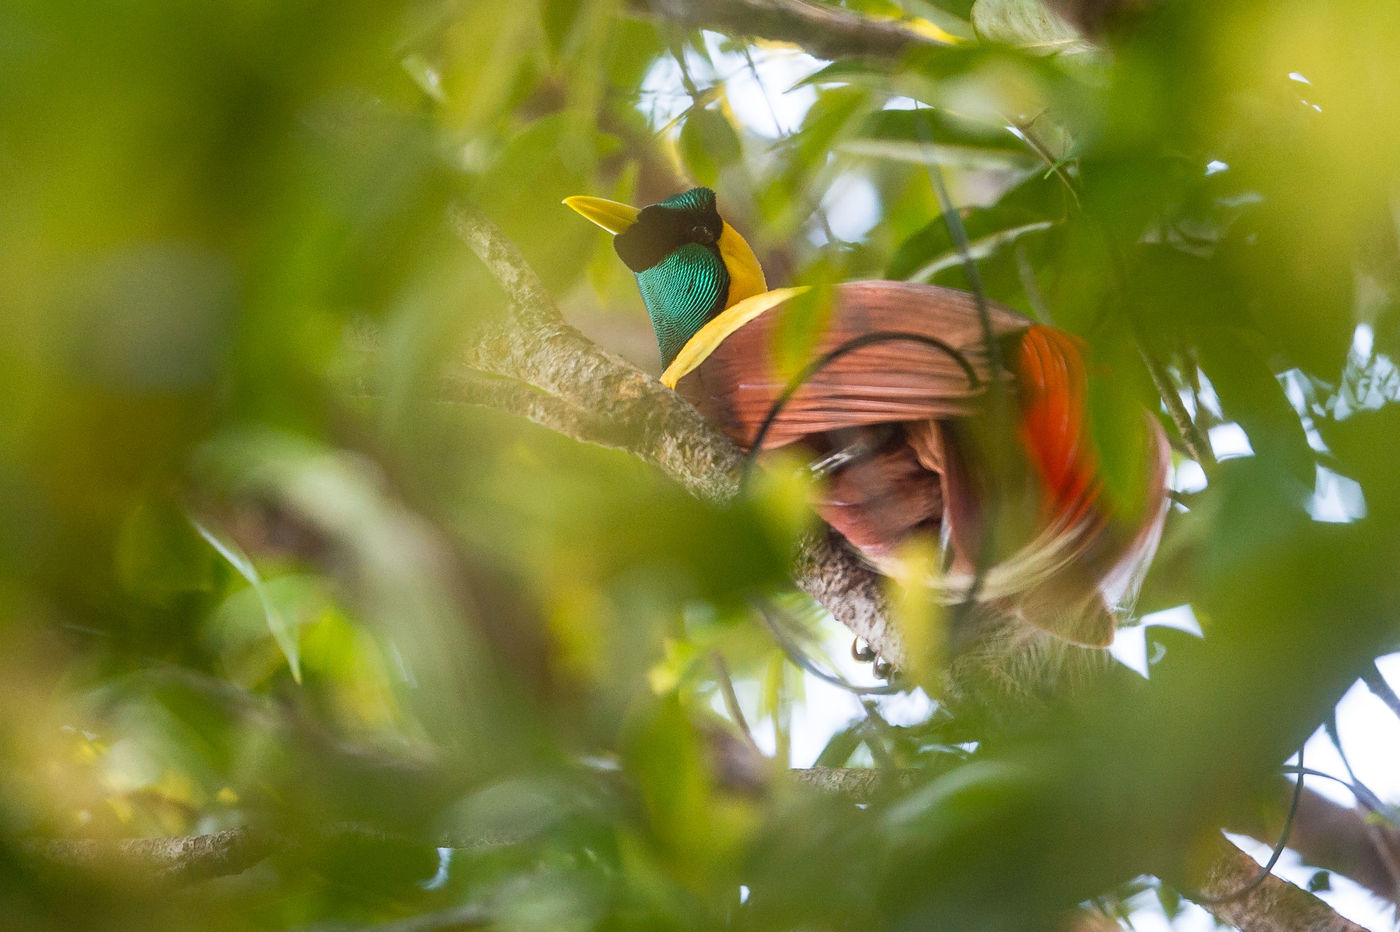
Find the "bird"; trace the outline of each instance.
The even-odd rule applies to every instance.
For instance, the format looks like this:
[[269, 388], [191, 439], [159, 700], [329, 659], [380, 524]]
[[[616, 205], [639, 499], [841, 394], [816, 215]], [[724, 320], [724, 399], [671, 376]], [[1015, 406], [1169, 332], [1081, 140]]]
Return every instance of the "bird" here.
[[[1112, 642], [1120, 610], [1129, 605], [1160, 539], [1166, 512], [1169, 447], [1161, 424], [1096, 365], [1082, 339], [974, 294], [931, 284], [878, 280], [769, 289], [760, 262], [745, 238], [720, 215], [714, 190], [699, 186], [642, 208], [588, 195], [565, 198], [564, 204], [613, 235], [614, 251], [634, 274], [657, 338], [664, 385], [677, 390], [744, 450], [769, 455], [778, 448], [799, 452], [818, 482], [810, 503], [818, 515], [875, 570], [905, 579], [912, 546], [930, 540], [943, 558], [927, 584], [942, 602], [961, 605], [973, 600], [1073, 644], [1101, 648]], [[778, 348], [795, 342], [805, 353], [797, 365]], [[1128, 475], [1109, 474], [1109, 462]]]

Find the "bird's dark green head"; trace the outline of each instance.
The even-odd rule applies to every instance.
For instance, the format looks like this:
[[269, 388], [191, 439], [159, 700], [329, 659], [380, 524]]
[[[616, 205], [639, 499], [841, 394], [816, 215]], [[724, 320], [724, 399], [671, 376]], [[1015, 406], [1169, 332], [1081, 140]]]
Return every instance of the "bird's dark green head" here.
[[758, 258], [736, 229], [723, 221], [715, 206], [713, 189], [693, 188], [642, 210], [599, 197], [578, 196], [565, 198], [563, 202], [611, 234], [618, 254], [635, 275], [661, 350], [661, 364], [668, 367], [685, 345], [716, 314], [768, 289]]
[[700, 186], [640, 210], [622, 203], [586, 196], [567, 197], [565, 204], [613, 234], [616, 252], [634, 273], [654, 327], [664, 366], [668, 366], [684, 346], [711, 318], [738, 302], [767, 290], [761, 266], [745, 239], [719, 216], [714, 191]]
[[679, 194], [641, 210], [636, 222], [614, 238], [614, 246], [620, 258], [633, 271], [656, 334], [663, 367], [668, 365], [683, 346], [705, 323], [726, 307], [730, 281], [718, 244], [723, 227], [713, 190], [701, 187]]

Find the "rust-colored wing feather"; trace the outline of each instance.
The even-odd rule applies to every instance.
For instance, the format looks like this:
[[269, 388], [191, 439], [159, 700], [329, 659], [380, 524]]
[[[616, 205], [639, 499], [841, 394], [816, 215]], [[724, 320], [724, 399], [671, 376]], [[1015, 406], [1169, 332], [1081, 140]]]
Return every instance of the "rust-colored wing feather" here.
[[[912, 334], [946, 344], [953, 353], [913, 340], [880, 341], [842, 356], [812, 375], [786, 405], [763, 439], [765, 450], [803, 439], [806, 435], [865, 425], [965, 415], [992, 376], [976, 301], [970, 294], [940, 287], [901, 282], [873, 281], [849, 283], [832, 288], [825, 326], [812, 349], [814, 359], [858, 337], [879, 333]], [[775, 366], [776, 334], [792, 323], [790, 315], [813, 309], [809, 303], [789, 301], [745, 325], [725, 340], [699, 367], [699, 391], [709, 399], [715, 420], [742, 446], [751, 446], [760, 425], [792, 377]], [[1001, 340], [1030, 326], [1029, 319], [998, 305], [989, 305], [988, 313], [995, 337]], [[977, 376], [969, 380], [967, 367]]]

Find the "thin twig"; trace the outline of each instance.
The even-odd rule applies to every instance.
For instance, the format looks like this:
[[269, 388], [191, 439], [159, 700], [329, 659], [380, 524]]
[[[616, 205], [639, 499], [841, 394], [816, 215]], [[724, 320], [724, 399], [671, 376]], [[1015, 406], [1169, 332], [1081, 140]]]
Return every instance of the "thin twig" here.
[[1369, 668], [1362, 673], [1361, 678], [1370, 691], [1385, 703], [1394, 715], [1400, 718], [1400, 698], [1388, 683], [1376, 664], [1373, 661]]
[[872, 735], [864, 741], [874, 758], [877, 766], [881, 771], [892, 772], [896, 770], [893, 758], [889, 750], [880, 739], [884, 737], [884, 733], [890, 730], [892, 726], [883, 718], [873, 700], [867, 698], [860, 701], [867, 718], [866, 727]]
[[628, 4], [634, 12], [656, 15], [672, 23], [720, 31], [733, 35], [752, 36], [795, 43], [817, 57], [832, 60], [856, 58], [898, 60], [913, 50], [939, 48], [942, 44], [893, 20], [875, 19], [833, 6], [796, 0], [633, 0]]
[[727, 663], [722, 655], [716, 649], [710, 652], [711, 663], [716, 668], [716, 680], [727, 709], [747, 744], [755, 751], [762, 754], [754, 738], [738, 699]]
[[804, 671], [829, 684], [856, 695], [891, 695], [904, 690], [891, 684], [877, 687], [863, 687], [850, 683], [843, 678], [819, 668], [782, 628], [781, 624], [772, 617], [768, 606], [760, 602], [757, 606], [758, 614], [789, 661]]
[[1015, 134], [1025, 142], [1046, 164], [1048, 172], [1053, 172], [1073, 198], [1076, 205], [1080, 202], [1078, 190], [1064, 168], [1064, 159], [1055, 157], [1044, 143], [1034, 132], [1033, 125], [1043, 115], [1044, 111], [1024, 124], [1009, 119], [1007, 124], [1015, 130]]
[[1139, 339], [1139, 350], [1154, 384], [1165, 405], [1183, 443], [1192, 459], [1196, 461], [1208, 475], [1212, 473], [1217, 463], [1207, 436], [1202, 433], [1191, 417], [1165, 367], [1148, 348], [1143, 341]]

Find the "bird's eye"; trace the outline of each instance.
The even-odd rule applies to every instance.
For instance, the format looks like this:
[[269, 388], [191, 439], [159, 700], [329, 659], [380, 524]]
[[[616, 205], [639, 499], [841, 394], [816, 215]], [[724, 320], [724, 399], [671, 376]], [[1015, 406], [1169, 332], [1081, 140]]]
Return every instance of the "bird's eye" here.
[[697, 224], [691, 228], [691, 235], [694, 241], [703, 244], [710, 244], [715, 242], [717, 238], [715, 234], [711, 228], [702, 224]]

